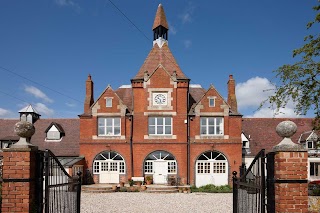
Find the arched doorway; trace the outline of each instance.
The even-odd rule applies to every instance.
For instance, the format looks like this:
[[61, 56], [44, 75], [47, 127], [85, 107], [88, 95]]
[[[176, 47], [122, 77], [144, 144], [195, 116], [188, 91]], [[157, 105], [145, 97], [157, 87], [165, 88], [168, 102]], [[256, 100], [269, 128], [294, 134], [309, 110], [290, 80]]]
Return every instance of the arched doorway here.
[[195, 171], [196, 173], [196, 186], [198, 187], [209, 184], [213, 184], [217, 186], [221, 185], [225, 185], [228, 184], [228, 162], [226, 158], [222, 153], [215, 151], [208, 151], [203, 153], [197, 158]]
[[166, 184], [168, 181], [168, 175], [176, 175], [177, 173], [177, 162], [174, 156], [170, 153], [166, 151], [155, 151], [151, 153], [145, 158], [144, 165], [144, 174], [147, 175], [152, 175], [153, 177], [153, 182], [156, 184]]
[[93, 165], [93, 174], [95, 174], [99, 175], [99, 183], [119, 183], [120, 178], [120, 174], [125, 174], [125, 161], [122, 156], [118, 153], [113, 151], [105, 151], [100, 153], [94, 158]]

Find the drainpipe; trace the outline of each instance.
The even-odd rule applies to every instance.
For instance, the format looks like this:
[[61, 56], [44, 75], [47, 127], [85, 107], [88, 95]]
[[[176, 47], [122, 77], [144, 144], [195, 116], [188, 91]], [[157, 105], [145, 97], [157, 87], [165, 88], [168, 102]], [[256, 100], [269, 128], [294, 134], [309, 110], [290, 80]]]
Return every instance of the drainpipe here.
[[131, 159], [131, 177], [135, 176], [134, 175], [134, 170], [133, 155], [133, 116], [131, 113], [130, 118], [131, 122], [130, 135], [130, 153], [131, 157], [130, 155]]
[[188, 114], [189, 112], [189, 96], [190, 98], [189, 90], [189, 86], [188, 84], [187, 95], [187, 183], [189, 186], [190, 182], [190, 118]]

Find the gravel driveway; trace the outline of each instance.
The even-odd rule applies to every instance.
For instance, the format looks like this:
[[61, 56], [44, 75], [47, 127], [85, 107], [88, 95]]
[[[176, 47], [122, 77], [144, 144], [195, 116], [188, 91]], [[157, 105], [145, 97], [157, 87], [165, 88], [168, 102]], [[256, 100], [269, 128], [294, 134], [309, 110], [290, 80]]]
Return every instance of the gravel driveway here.
[[195, 193], [185, 194], [181, 193], [163, 194], [157, 193], [159, 194], [144, 193], [140, 192], [134, 193], [118, 192], [116, 193], [81, 193], [81, 213], [101, 213], [110, 212], [133, 213], [156, 212], [160, 212], [173, 213], [177, 212], [182, 213], [186, 212], [217, 213], [228, 213], [232, 212], [232, 193]]

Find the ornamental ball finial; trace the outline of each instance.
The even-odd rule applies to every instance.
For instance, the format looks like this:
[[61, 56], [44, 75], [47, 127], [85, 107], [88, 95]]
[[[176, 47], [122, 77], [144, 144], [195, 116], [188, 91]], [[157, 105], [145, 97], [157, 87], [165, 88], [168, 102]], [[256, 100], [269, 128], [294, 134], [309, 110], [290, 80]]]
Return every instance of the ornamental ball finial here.
[[294, 122], [290, 121], [283, 121], [279, 123], [276, 128], [276, 131], [279, 136], [285, 138], [290, 138], [295, 134], [297, 130], [297, 126]]
[[32, 123], [25, 121], [20, 121], [16, 123], [14, 127], [14, 132], [19, 136], [25, 138], [29, 138], [35, 133], [35, 129]]

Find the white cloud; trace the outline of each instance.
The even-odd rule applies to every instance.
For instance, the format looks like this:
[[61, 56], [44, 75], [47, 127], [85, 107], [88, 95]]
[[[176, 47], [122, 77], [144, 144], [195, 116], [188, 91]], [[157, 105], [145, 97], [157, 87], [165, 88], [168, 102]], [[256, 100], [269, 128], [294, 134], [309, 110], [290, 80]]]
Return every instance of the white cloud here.
[[183, 43], [184, 43], [184, 47], [187, 49], [191, 47], [192, 43], [192, 41], [190, 40], [184, 40]]
[[4, 118], [7, 117], [11, 117], [13, 113], [9, 110], [3, 109], [4, 108], [0, 108], [0, 117]]
[[54, 101], [47, 96], [47, 95], [37, 88], [32, 86], [25, 86], [25, 91], [34, 96], [37, 98], [39, 98], [46, 102], [51, 103]]
[[80, 12], [81, 8], [80, 8], [79, 4], [78, 4], [71, 0], [55, 0], [55, 3], [58, 5], [62, 7], [67, 6], [71, 7], [72, 8], [77, 12]]
[[179, 16], [182, 21], [183, 25], [185, 23], [191, 22], [192, 20], [192, 16], [194, 12], [195, 8], [195, 7], [192, 2], [189, 2], [183, 13]]
[[269, 96], [273, 95], [275, 91], [275, 86], [268, 79], [259, 77], [255, 77], [250, 79], [243, 83], [236, 84], [236, 93], [239, 111], [249, 109], [253, 109], [255, 110], [253, 114], [244, 116], [245, 117], [258, 117], [262, 118], [271, 117], [302, 117], [295, 114], [294, 109], [294, 104], [292, 101], [287, 104], [285, 108], [283, 108], [278, 111], [276, 109], [272, 109], [271, 105], [266, 102], [262, 108], [258, 109], [260, 105], [263, 101], [267, 100]]
[[69, 102], [65, 103], [68, 107], [76, 107], [76, 104], [74, 103], [67, 103]]
[[268, 79], [259, 77], [255, 77], [250, 79], [243, 83], [238, 83], [236, 86], [236, 93], [239, 110], [247, 107], [256, 107], [258, 108], [261, 103], [274, 93], [275, 86], [271, 83]]
[[177, 31], [177, 29], [172, 25], [171, 24], [169, 21], [168, 25], [169, 23], [169, 28], [170, 32], [172, 35], [176, 35]]
[[54, 114], [54, 110], [47, 107], [45, 104], [41, 103], [36, 103], [34, 106], [34, 108], [38, 111], [40, 115], [44, 115], [48, 117], [52, 117]]

